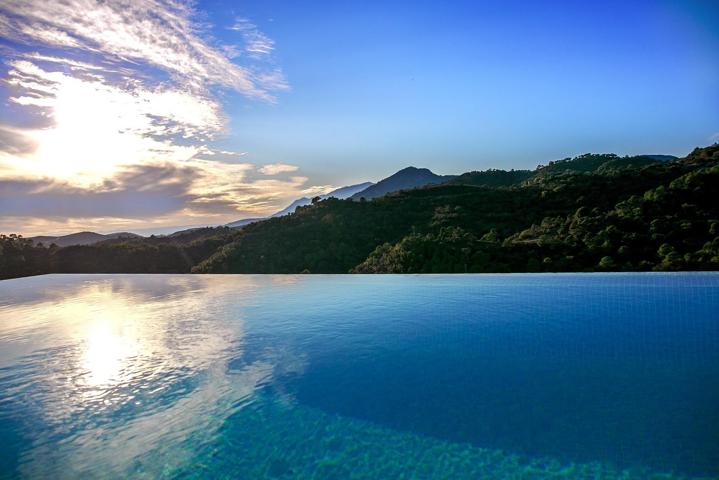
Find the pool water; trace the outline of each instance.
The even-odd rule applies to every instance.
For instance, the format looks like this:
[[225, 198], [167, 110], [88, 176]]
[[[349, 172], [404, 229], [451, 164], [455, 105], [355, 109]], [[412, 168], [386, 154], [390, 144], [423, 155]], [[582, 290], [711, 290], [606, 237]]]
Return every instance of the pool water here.
[[374, 276], [55, 275], [0, 281], [0, 478], [231, 478], [235, 479], [552, 478], [719, 478], [719, 273], [695, 273]]

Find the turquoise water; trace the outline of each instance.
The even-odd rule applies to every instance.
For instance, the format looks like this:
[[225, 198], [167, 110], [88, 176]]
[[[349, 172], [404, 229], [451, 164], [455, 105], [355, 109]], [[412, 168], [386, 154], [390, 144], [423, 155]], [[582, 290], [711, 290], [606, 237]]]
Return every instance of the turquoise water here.
[[0, 478], [237, 478], [241, 479], [548, 478], [719, 478], [719, 273], [680, 274], [469, 275], [453, 276], [314, 276], [55, 275], [0, 281]]

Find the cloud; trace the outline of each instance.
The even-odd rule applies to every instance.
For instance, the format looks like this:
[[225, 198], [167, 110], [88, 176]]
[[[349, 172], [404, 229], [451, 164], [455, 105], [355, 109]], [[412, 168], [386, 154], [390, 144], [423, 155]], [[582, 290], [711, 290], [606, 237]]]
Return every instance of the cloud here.
[[37, 143], [27, 135], [25, 131], [5, 124], [0, 124], [0, 152], [4, 152], [11, 155], [20, 155], [29, 154], [35, 151], [37, 147]]
[[196, 159], [181, 163], [173, 162], [123, 166], [112, 176], [94, 185], [80, 186], [50, 178], [6, 178], [0, 182], [0, 233], [20, 232], [26, 235], [68, 232], [91, 229], [103, 232], [183, 225], [204, 225], [223, 224], [240, 218], [262, 216], [275, 211], [307, 191], [307, 177], [295, 176], [285, 179], [268, 178], [252, 179], [248, 174], [256, 169], [254, 165], [246, 163], [229, 163]]
[[[49, 2], [45, 0], [6, 0], [0, 4], [0, 33], [4, 37], [24, 43], [73, 48], [92, 53], [100, 53], [118, 61], [142, 62], [168, 72], [182, 83], [200, 89], [210, 85], [227, 87], [252, 97], [271, 99], [272, 95], [269, 90], [276, 89], [279, 84], [264, 85], [262, 76], [248, 67], [233, 63], [220, 45], [214, 45], [201, 37], [202, 25], [192, 19], [197, 15], [190, 3], [168, 0], [115, 0], [111, 1], [71, 0], [60, 2]], [[244, 32], [250, 40], [247, 47], [258, 53], [270, 54], [274, 43], [256, 30]]]
[[274, 49], [274, 41], [261, 32], [255, 25], [246, 18], [238, 17], [233, 26], [229, 27], [230, 30], [238, 31], [242, 34], [245, 44], [244, 51], [252, 56], [259, 57], [270, 55]]
[[[17, 93], [8, 100], [51, 121], [51, 128], [23, 129], [4, 128], [0, 148], [0, 161], [28, 174], [51, 175], [85, 184], [113, 173], [117, 167], [130, 161], [136, 163], [190, 159], [195, 155], [210, 150], [200, 141], [209, 141], [224, 130], [224, 121], [219, 104], [213, 99], [176, 88], [151, 88], [139, 82], [123, 87], [112, 84], [102, 77], [83, 78], [47, 67], [43, 68], [27, 60], [10, 61], [7, 83]], [[18, 149], [18, 145], [35, 146], [32, 151], [28, 148]]]
[[301, 193], [303, 196], [312, 197], [319, 195], [323, 195], [328, 193], [338, 188], [338, 187], [331, 185], [320, 185], [316, 186], [312, 186], [302, 190]]
[[274, 101], [275, 93], [289, 88], [283, 72], [273, 59], [275, 43], [247, 19], [238, 19], [230, 28], [241, 35], [238, 45], [225, 45], [213, 40], [207, 24], [200, 23], [193, 3], [176, 0], [66, 0], [58, 3], [41, 0], [7, 0], [0, 3], [0, 34], [6, 41], [2, 51], [7, 68], [4, 80], [9, 123], [0, 123], [0, 231], [26, 233], [59, 233], [89, 229], [106, 231], [194, 224], [219, 224], [245, 217], [270, 214], [312, 187], [305, 176], [295, 175], [288, 178], [256, 178], [258, 173], [268, 176], [299, 171], [297, 166], [275, 163], [258, 167], [245, 161], [247, 152], [215, 148], [212, 143], [227, 136], [227, 119], [221, 104], [227, 91], [235, 91], [252, 99]]
[[179, 168], [169, 164], [160, 166], [137, 166], [129, 167], [118, 175], [93, 189], [81, 188], [51, 179], [17, 179], [0, 181], [0, 217], [36, 217], [56, 219], [98, 217], [141, 218], [148, 216], [164, 215], [181, 209], [193, 197], [189, 193], [194, 173], [192, 168]]
[[265, 175], [276, 175], [280, 173], [292, 172], [297, 171], [299, 167], [292, 165], [284, 164], [280, 163], [271, 164], [265, 165], [258, 169], [259, 172]]
[[233, 164], [196, 160], [178, 166], [172, 163], [125, 166], [114, 176], [91, 188], [79, 187], [50, 178], [36, 179], [22, 178], [0, 181], [0, 217], [38, 217], [58, 219], [96, 217], [113, 217], [129, 219], [177, 213], [187, 216], [200, 215], [204, 217], [228, 214], [238, 215], [242, 212], [252, 212], [252, 206], [258, 202], [263, 204], [268, 200], [297, 194], [307, 181], [307, 177], [292, 177], [287, 180], [268, 179], [256, 181], [247, 180], [244, 174], [254, 166], [247, 164]]

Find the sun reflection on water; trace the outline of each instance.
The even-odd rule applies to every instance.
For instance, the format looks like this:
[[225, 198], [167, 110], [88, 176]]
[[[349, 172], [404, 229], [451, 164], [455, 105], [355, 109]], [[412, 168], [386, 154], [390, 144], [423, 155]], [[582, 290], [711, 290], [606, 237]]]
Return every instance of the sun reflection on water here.
[[[0, 354], [0, 366], [28, 362], [28, 374], [20, 378], [25, 404], [35, 406], [32, 414], [43, 427], [36, 435], [35, 447], [24, 455], [23, 474], [33, 478], [52, 477], [78, 478], [99, 464], [115, 475], [127, 475], [140, 464], [149, 472], [191, 459], [185, 443], [190, 436], [197, 442], [210, 442], [225, 418], [248, 403], [257, 390], [273, 381], [277, 369], [301, 371], [303, 359], [280, 346], [245, 359], [243, 304], [252, 301], [256, 285], [252, 277], [243, 278], [100, 276], [82, 282], [68, 276], [51, 276], [44, 291], [34, 296], [35, 302], [19, 301], [0, 305], [0, 341], [23, 338], [17, 349]], [[143, 463], [145, 458], [164, 458], [165, 465]], [[237, 308], [228, 309], [224, 300], [231, 296]], [[60, 444], [49, 439], [64, 434], [66, 440]], [[232, 294], [242, 290], [242, 298]], [[23, 295], [19, 288], [13, 295]]]
[[89, 328], [81, 366], [87, 373], [84, 378], [88, 385], [98, 386], [118, 383], [122, 381], [121, 373], [126, 362], [137, 350], [138, 346], [134, 341], [118, 333], [109, 320], [100, 320]]

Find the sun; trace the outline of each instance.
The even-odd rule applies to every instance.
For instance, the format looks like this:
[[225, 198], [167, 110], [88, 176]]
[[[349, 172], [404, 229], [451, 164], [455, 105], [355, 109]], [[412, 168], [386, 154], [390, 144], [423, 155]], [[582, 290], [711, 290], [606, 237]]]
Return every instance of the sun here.
[[74, 180], [80, 183], [95, 183], [109, 177], [123, 164], [146, 161], [158, 142], [141, 134], [149, 128], [149, 119], [138, 113], [131, 94], [101, 83], [63, 76], [51, 104], [51, 114], [55, 124], [51, 128], [35, 131], [35, 140], [38, 146], [35, 158], [46, 175], [59, 179]]
[[86, 384], [90, 386], [102, 386], [121, 382], [123, 369], [129, 358], [135, 353], [137, 345], [131, 339], [117, 331], [118, 325], [112, 321], [100, 320], [91, 326], [88, 330], [82, 364], [82, 368], [86, 373], [84, 377]]
[[81, 186], [96, 185], [113, 176], [123, 166], [162, 162], [180, 162], [190, 160], [201, 151], [202, 143], [181, 140], [186, 138], [204, 139], [222, 127], [218, 103], [190, 92], [164, 88], [150, 89], [137, 82], [123, 83], [87, 73], [48, 71], [25, 60], [13, 64], [12, 78], [9, 83], [26, 91], [25, 95], [13, 98], [14, 102], [24, 106], [38, 108], [51, 124], [47, 127], [27, 131], [28, 140], [36, 146], [32, 154], [16, 160], [15, 164], [22, 173], [59, 180]]

